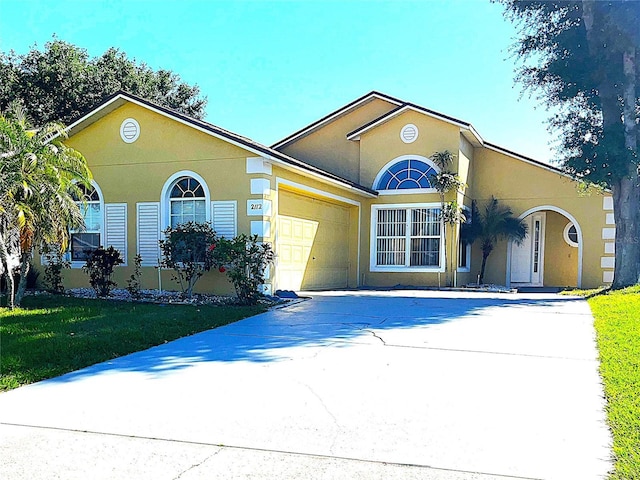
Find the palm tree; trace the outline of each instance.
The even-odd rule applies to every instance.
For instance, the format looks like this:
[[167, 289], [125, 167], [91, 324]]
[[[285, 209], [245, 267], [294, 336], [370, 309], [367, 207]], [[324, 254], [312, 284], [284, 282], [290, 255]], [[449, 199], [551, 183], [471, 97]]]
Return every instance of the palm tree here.
[[[0, 258], [6, 277], [12, 277], [10, 262], [11, 256], [20, 255], [20, 281], [15, 302], [13, 295], [13, 278], [8, 278], [9, 290], [9, 307], [20, 303], [26, 287], [26, 278], [35, 246], [44, 243], [54, 243], [66, 250], [69, 236], [69, 228], [81, 228], [84, 224], [83, 216], [73, 197], [81, 197], [79, 185], [89, 185], [91, 175], [83, 156], [62, 144], [59, 139], [67, 136], [62, 124], [50, 123], [36, 130], [29, 130], [29, 124], [21, 108], [14, 106], [7, 115], [0, 115], [0, 155], [2, 162], [0, 169]], [[17, 251], [9, 246], [5, 240], [11, 232], [17, 232], [19, 247]]]
[[[429, 158], [439, 167], [440, 172], [430, 177], [430, 182], [432, 186], [439, 193], [441, 202], [440, 218], [442, 219], [444, 231], [443, 234], [444, 239], [445, 267], [445, 277], [448, 273], [447, 250], [447, 240], [446, 229], [447, 225], [454, 226], [459, 222], [464, 220], [464, 215], [461, 208], [456, 201], [445, 202], [445, 196], [450, 191], [456, 191], [467, 186], [460, 179], [457, 173], [450, 171], [449, 169], [454, 159], [454, 154], [447, 150], [436, 152]], [[447, 278], [446, 283], [449, 283]]]
[[479, 211], [476, 200], [472, 202], [471, 223], [464, 223], [461, 227], [461, 234], [462, 240], [466, 243], [471, 244], [479, 239], [481, 242], [482, 256], [483, 255], [481, 268], [479, 282], [483, 284], [485, 270], [487, 259], [493, 250], [497, 241], [506, 239], [521, 244], [527, 234], [527, 225], [521, 220], [514, 216], [512, 211], [508, 206], [500, 205], [497, 199], [492, 197], [485, 207], [484, 214]]

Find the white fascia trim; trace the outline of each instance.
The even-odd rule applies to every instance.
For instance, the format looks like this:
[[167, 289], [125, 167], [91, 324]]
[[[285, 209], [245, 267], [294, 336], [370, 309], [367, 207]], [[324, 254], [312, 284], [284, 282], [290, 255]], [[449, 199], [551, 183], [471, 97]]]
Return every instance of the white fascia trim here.
[[328, 192], [295, 182], [278, 177], [276, 177], [276, 190], [279, 190], [279, 185], [284, 185], [320, 196], [339, 201], [345, 203], [360, 207], [361, 203], [357, 201]]
[[381, 209], [424, 208], [441, 208], [440, 202], [431, 202], [429, 203], [413, 203], [391, 204], [377, 204], [371, 205], [370, 234], [370, 257], [369, 272], [386, 272], [390, 273], [395, 272], [412, 273], [410, 272], [423, 273], [443, 273], [446, 271], [444, 242], [442, 242], [444, 229], [441, 226], [441, 232], [440, 267], [419, 267], [397, 266], [376, 266], [376, 244], [377, 210]]
[[370, 193], [356, 188], [346, 183], [306, 169], [292, 165], [269, 155], [262, 153], [263, 157], [270, 161], [277, 163], [279, 167], [305, 176], [310, 176], [324, 183], [337, 186], [342, 189], [351, 191], [365, 197], [372, 198], [376, 198], [377, 194]]
[[349, 140], [357, 140], [361, 134], [365, 133], [370, 130], [409, 110], [434, 118], [438, 119], [457, 126], [461, 128], [468, 129], [469, 125], [453, 121], [436, 114], [422, 110], [410, 105], [406, 105], [406, 106], [388, 113], [372, 124], [364, 128], [357, 130], [346, 137]]
[[[121, 94], [118, 95], [102, 105], [91, 111], [72, 124], [66, 127], [64, 131], [68, 132], [78, 125], [85, 121], [87, 119], [109, 106], [118, 100], [122, 99], [134, 102], [134, 100]], [[138, 101], [134, 103], [139, 103]]]
[[479, 146], [483, 146], [486, 144], [481, 136], [473, 126], [473, 125], [469, 124], [469, 125], [465, 127], [461, 127], [461, 130], [465, 130], [471, 133], [475, 138], [479, 144]]
[[[357, 249], [356, 272], [356, 285], [360, 286], [360, 264], [361, 242], [361, 232], [362, 212], [361, 203], [357, 201], [353, 200], [318, 189], [304, 185], [299, 183], [276, 177], [276, 194], [279, 204], [279, 189], [280, 185], [285, 185], [320, 196], [352, 205], [358, 207]], [[278, 243], [278, 229], [276, 225], [276, 232], [274, 236], [274, 242], [277, 247]]]
[[324, 125], [360, 106], [364, 103], [369, 101], [373, 98], [377, 98], [387, 102], [399, 106], [403, 104], [401, 103], [377, 94], [371, 94], [354, 104], [347, 107], [348, 104], [340, 108], [333, 114], [318, 123], [316, 123], [302, 130], [293, 137], [289, 137], [274, 144], [271, 148], [277, 149], [292, 142], [314, 130], [319, 128]]
[[[348, 184], [335, 179], [330, 178], [319, 172], [315, 172], [286, 162], [262, 151], [258, 150], [229, 138], [216, 133], [163, 111], [124, 95], [120, 93], [118, 96], [84, 116], [66, 129], [67, 131], [86, 119], [98, 112], [119, 99], [123, 99], [187, 126], [243, 149], [251, 152], [272, 162], [277, 164], [282, 167], [300, 174], [313, 176], [324, 182], [341, 186], [343, 188], [354, 191], [358, 191], [357, 189]], [[373, 198], [377, 196], [366, 192], [361, 192], [361, 194]], [[290, 158], [294, 161], [300, 161], [293, 158]]]

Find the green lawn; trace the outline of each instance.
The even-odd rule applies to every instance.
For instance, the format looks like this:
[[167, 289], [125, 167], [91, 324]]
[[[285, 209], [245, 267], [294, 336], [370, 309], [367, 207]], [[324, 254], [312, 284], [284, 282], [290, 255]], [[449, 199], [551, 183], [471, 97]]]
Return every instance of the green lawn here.
[[614, 452], [616, 459], [615, 470], [610, 479], [619, 480], [640, 479], [640, 287], [636, 287], [595, 296], [588, 300], [595, 318], [595, 325], [601, 364], [600, 370], [608, 403], [607, 413], [614, 440]]
[[12, 311], [0, 307], [0, 391], [7, 390], [72, 371], [205, 330], [221, 326], [264, 311], [266, 307], [163, 305], [74, 298], [42, 295], [25, 297], [23, 308]]

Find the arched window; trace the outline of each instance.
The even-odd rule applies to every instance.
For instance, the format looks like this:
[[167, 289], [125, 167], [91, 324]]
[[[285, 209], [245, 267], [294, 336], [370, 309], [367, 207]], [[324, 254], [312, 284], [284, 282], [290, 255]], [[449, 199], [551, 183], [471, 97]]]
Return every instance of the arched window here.
[[203, 187], [198, 180], [192, 177], [185, 176], [177, 179], [171, 188], [169, 197], [170, 209], [170, 225], [175, 228], [177, 225], [192, 221], [200, 223], [207, 221], [206, 206], [206, 195]]
[[428, 189], [433, 188], [429, 178], [438, 173], [436, 169], [425, 161], [415, 158], [405, 158], [391, 164], [379, 174], [376, 182], [374, 188], [378, 190], [399, 190], [422, 189]]
[[71, 261], [86, 261], [91, 252], [101, 246], [101, 235], [103, 227], [103, 216], [101, 196], [99, 191], [94, 184], [89, 188], [79, 185], [82, 194], [81, 198], [74, 196], [82, 214], [83, 214], [85, 223], [85, 229], [71, 232]]

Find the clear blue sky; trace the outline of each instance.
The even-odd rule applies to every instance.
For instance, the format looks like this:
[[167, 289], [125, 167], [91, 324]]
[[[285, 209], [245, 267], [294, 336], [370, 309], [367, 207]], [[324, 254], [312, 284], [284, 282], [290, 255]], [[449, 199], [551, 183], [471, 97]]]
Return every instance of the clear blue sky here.
[[502, 7], [485, 0], [361, 1], [258, 1], [186, 0], [176, 1], [96, 0], [68, 1], [0, 0], [0, 50], [24, 53], [35, 43], [41, 48], [53, 35], [86, 49], [94, 57], [114, 46], [155, 69], [164, 67], [177, 73], [188, 83], [197, 83], [209, 101], [205, 120], [269, 145], [373, 89], [473, 123], [485, 140], [545, 162], [553, 158], [545, 123], [548, 113], [527, 97], [520, 98], [520, 87], [513, 82], [515, 61], [508, 52], [516, 29], [502, 17]]

